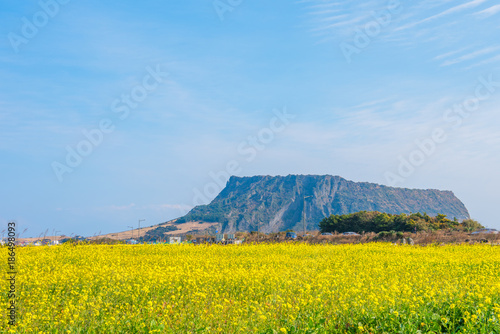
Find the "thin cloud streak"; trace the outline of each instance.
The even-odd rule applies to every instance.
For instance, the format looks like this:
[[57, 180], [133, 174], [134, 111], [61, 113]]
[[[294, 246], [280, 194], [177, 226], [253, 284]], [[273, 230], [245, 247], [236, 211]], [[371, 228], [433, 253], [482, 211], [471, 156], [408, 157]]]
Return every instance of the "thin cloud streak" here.
[[451, 60], [446, 61], [441, 64], [441, 66], [448, 66], [459, 63], [476, 58], [476, 57], [491, 53], [500, 49], [500, 47], [491, 47], [489, 48], [488, 48], [476, 51], [462, 56]]
[[489, 0], [474, 0], [464, 4], [453, 7], [440, 13], [424, 19], [419, 21], [408, 24], [398, 28], [394, 30], [398, 31], [403, 30], [415, 27], [423, 23], [425, 23], [442, 17], [447, 15], [478, 6], [487, 1]]
[[493, 6], [488, 8], [482, 11], [475, 13], [476, 16], [484, 17], [488, 17], [496, 14], [500, 12], [500, 5], [495, 5]]

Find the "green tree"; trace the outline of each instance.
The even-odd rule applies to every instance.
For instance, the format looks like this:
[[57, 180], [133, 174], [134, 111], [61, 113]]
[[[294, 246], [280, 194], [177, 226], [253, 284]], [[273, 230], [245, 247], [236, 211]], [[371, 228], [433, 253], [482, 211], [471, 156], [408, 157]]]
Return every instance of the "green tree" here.
[[478, 221], [471, 219], [466, 219], [459, 224], [463, 229], [464, 231], [471, 232], [480, 229], [484, 228]]

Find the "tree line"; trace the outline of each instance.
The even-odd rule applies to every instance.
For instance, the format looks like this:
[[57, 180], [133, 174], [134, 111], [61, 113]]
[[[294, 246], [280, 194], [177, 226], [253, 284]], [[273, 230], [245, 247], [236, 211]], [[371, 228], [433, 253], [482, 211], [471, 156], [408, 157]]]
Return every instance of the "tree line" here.
[[460, 230], [470, 232], [484, 227], [479, 223], [473, 219], [469, 219], [459, 222], [456, 218], [452, 220], [448, 219], [445, 214], [439, 214], [435, 217], [420, 213], [404, 214], [391, 214], [374, 211], [362, 211], [356, 213], [340, 215], [332, 215], [323, 219], [319, 224], [320, 232], [355, 232], [359, 233], [366, 232], [373, 232], [377, 233], [385, 231], [398, 231], [405, 232], [428, 231], [447, 229]]

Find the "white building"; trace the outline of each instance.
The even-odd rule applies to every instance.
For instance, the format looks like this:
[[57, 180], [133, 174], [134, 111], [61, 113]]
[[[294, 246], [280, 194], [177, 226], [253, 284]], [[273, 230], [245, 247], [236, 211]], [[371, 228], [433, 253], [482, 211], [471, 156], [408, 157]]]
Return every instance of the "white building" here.
[[169, 243], [172, 244], [180, 244], [182, 242], [182, 238], [180, 237], [169, 237]]

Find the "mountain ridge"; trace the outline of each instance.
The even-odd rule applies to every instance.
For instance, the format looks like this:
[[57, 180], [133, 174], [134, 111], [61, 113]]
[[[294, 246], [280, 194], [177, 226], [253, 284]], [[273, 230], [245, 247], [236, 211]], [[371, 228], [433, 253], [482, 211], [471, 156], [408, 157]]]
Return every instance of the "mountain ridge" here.
[[264, 175], [244, 177], [231, 176], [223, 189], [214, 200], [208, 204], [195, 207], [187, 214], [178, 220], [179, 224], [190, 221], [211, 222], [219, 223], [218, 229], [223, 232], [250, 231], [276, 232], [290, 229], [302, 230], [304, 215], [307, 229], [317, 229], [320, 220], [332, 214], [346, 214], [361, 211], [376, 211], [396, 214], [422, 212], [430, 215], [445, 214], [451, 219], [456, 218], [461, 220], [471, 218], [464, 204], [450, 190], [397, 188], [368, 182], [354, 182], [338, 176], [326, 175], [293, 175], [277, 176]]

